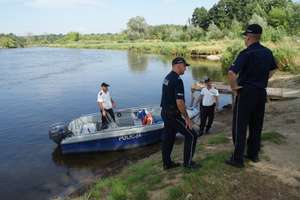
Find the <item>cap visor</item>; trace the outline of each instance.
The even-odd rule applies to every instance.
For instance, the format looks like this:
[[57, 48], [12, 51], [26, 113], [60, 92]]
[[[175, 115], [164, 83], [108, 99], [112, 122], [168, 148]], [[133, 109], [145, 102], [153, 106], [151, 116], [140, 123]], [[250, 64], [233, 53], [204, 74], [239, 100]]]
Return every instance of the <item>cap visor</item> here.
[[188, 63], [184, 64], [187, 66], [190, 66], [190, 64]]

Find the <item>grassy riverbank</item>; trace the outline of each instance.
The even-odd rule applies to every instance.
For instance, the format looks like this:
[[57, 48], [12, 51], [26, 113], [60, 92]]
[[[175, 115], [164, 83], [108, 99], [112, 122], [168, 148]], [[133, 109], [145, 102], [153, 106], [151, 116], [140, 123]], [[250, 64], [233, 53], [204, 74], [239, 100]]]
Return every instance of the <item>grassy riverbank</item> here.
[[147, 41], [126, 42], [108, 41], [81, 41], [73, 42], [66, 44], [58, 44], [60, 43], [46, 45], [52, 47], [80, 48], [103, 49], [126, 50], [132, 50], [137, 51], [143, 53], [151, 53], [165, 55], [173, 55], [192, 56], [196, 57], [199, 55], [212, 55], [221, 54], [227, 46], [230, 41], [229, 40], [215, 41], [191, 42], [166, 42], [151, 40]]
[[[249, 199], [249, 194], [251, 194], [251, 199], [296, 199], [298, 194], [294, 189], [282, 183], [270, 175], [262, 174], [253, 167], [252, 163], [248, 162], [246, 169], [236, 169], [226, 165], [223, 161], [230, 156], [230, 141], [225, 133], [219, 133], [200, 139], [202, 140], [198, 145], [195, 160], [201, 163], [202, 167], [198, 170], [194, 171], [190, 171], [179, 168], [167, 171], [162, 170], [160, 153], [155, 154], [146, 159], [140, 161], [127, 167], [117, 175], [99, 180], [83, 195], [79, 197], [69, 199], [83, 200], [96, 199], [112, 199], [116, 200], [137, 199], [135, 200], [162, 199], [170, 200], [179, 199], [200, 199], [204, 200], [215, 199], [225, 200], [228, 199]], [[284, 138], [280, 133], [274, 132], [267, 132], [263, 138], [265, 146], [271, 143], [284, 143]], [[182, 154], [182, 144], [176, 144], [173, 154], [175, 160], [181, 160]], [[265, 154], [262, 159], [269, 160]], [[273, 137], [278, 138], [274, 142]]]
[[[185, 56], [191, 58], [206, 58], [210, 55], [217, 55], [217, 60], [221, 57], [224, 68], [228, 67], [232, 63], [238, 52], [244, 48], [243, 41], [242, 39], [236, 39], [234, 40], [226, 39], [220, 40], [212, 40], [197, 42], [166, 42], [151, 40], [147, 41], [147, 40], [132, 42], [103, 41], [84, 40], [80, 40], [76, 42], [47, 44], [46, 46], [51, 47], [77, 48], [98, 49], [127, 50], [134, 51], [140, 53], [150, 53], [168, 56]], [[273, 50], [277, 62], [281, 71], [300, 72], [300, 43], [296, 38], [288, 37], [276, 42], [263, 42], [263, 44]]]

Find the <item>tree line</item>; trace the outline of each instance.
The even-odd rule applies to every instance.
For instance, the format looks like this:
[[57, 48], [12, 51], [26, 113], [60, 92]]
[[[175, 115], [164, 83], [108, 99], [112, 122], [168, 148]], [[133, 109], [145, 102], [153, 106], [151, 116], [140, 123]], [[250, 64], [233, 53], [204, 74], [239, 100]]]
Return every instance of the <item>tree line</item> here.
[[219, 39], [228, 38], [233, 39], [239, 37], [243, 29], [250, 23], [259, 23], [264, 29], [263, 40], [276, 42], [285, 36], [300, 36], [300, 4], [289, 0], [221, 0], [208, 10], [205, 7], [195, 8], [186, 25], [171, 25], [167, 24], [154, 26], [147, 23], [144, 17], [139, 16], [129, 19], [126, 30], [115, 34], [108, 33], [104, 34], [80, 34], [77, 32], [71, 32], [67, 34], [47, 34], [35, 36], [31, 35], [18, 37], [13, 34], [0, 34], [0, 47], [22, 47], [26, 45], [43, 45], [55, 43], [61, 43], [61, 44], [80, 41], [85, 41], [110, 42], [108, 41], [124, 42], [150, 40], [154, 40], [171, 42], [202, 41], [214, 39]]

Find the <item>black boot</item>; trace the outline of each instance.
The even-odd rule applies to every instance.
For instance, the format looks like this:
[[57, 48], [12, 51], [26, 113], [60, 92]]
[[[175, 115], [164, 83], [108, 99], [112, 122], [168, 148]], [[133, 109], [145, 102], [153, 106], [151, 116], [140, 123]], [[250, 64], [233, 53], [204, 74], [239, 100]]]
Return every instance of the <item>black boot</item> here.
[[199, 129], [198, 136], [202, 136], [204, 132], [203, 133], [203, 129]]
[[210, 132], [210, 127], [206, 127], [205, 134], [209, 134]]

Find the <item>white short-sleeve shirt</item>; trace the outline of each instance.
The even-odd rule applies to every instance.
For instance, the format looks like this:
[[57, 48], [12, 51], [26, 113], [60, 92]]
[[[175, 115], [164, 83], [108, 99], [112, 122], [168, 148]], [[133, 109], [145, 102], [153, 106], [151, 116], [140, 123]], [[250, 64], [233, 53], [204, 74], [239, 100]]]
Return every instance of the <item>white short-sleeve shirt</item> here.
[[219, 94], [218, 90], [213, 87], [211, 89], [207, 89], [207, 87], [206, 87], [202, 89], [200, 95], [203, 95], [203, 99], [202, 102], [203, 106], [211, 106], [215, 103], [216, 103], [215, 97], [219, 96]]
[[110, 109], [112, 108], [112, 104], [111, 97], [109, 91], [106, 92], [106, 93], [102, 90], [98, 93], [97, 102], [103, 103], [104, 110], [105, 109]]

